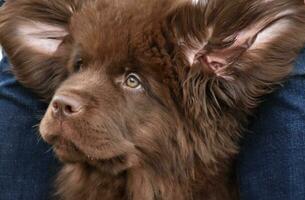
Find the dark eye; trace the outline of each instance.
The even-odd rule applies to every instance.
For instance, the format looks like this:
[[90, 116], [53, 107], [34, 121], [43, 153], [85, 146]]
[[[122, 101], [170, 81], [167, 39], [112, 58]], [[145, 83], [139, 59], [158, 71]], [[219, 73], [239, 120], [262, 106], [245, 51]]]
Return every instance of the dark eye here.
[[136, 74], [132, 73], [128, 75], [125, 81], [125, 83], [124, 83], [126, 87], [133, 89], [137, 89], [141, 87], [141, 83], [139, 78]]
[[82, 68], [83, 64], [83, 62], [82, 58], [77, 58], [74, 65], [74, 70], [75, 72], [79, 72]]

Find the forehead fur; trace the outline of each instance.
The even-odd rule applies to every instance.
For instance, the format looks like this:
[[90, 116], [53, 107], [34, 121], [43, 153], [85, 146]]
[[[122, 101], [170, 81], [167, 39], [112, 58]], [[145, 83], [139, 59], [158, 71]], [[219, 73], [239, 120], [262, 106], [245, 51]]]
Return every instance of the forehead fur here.
[[70, 29], [72, 36], [77, 43], [79, 43], [84, 52], [88, 53], [93, 57], [105, 58], [109, 59], [110, 57], [120, 59], [124, 59], [128, 54], [130, 43], [136, 37], [140, 37], [146, 29], [155, 23], [160, 22], [171, 9], [177, 6], [179, 1], [167, 0], [126, 0], [122, 1], [118, 0], [108, 0], [104, 1], [87, 1], [83, 4], [81, 9], [73, 16], [71, 20]]

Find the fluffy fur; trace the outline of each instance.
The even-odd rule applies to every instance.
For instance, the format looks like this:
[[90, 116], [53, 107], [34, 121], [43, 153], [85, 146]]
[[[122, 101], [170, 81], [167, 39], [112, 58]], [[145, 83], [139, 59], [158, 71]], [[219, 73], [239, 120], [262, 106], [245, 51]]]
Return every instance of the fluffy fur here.
[[[305, 42], [305, 8], [303, 0], [203, 0], [199, 1], [177, 0], [12, 0], [7, 2], [0, 12], [0, 41], [10, 58], [13, 71], [20, 82], [51, 103], [40, 125], [40, 132], [43, 139], [52, 145], [57, 156], [64, 164], [56, 182], [56, 198], [63, 200], [117, 200], [121, 199], [144, 200], [200, 200], [223, 200], [238, 199], [238, 193], [232, 169], [233, 162], [238, 150], [238, 141], [247, 122], [247, 117], [259, 103], [259, 97], [268, 93], [289, 74], [293, 61]], [[82, 110], [71, 116], [55, 116], [56, 98], [60, 96], [69, 97], [80, 104]], [[139, 87], [133, 88], [126, 83], [131, 75], [135, 76], [140, 83]]]

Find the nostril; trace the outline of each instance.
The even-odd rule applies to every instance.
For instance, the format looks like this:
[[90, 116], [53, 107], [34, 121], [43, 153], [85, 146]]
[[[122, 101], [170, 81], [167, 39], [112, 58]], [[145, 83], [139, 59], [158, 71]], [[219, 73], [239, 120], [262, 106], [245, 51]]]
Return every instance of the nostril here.
[[70, 105], [66, 105], [65, 107], [64, 105], [64, 113], [69, 114], [69, 115], [75, 113], [79, 111], [74, 109], [76, 108], [74, 108]]
[[57, 111], [56, 112], [59, 110], [59, 106], [60, 107], [58, 102], [57, 101], [53, 101], [52, 103], [52, 107], [53, 111]]

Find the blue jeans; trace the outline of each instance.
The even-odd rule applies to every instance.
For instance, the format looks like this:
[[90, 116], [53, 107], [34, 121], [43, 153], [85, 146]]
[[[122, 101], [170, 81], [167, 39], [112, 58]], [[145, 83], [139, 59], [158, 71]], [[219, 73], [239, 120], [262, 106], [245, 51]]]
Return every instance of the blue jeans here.
[[237, 172], [240, 184], [241, 200], [305, 200], [305, 50], [303, 50], [296, 63], [294, 71], [290, 79], [278, 90], [274, 93], [266, 97], [264, 102], [259, 108], [257, 114], [252, 120], [249, 132], [242, 143], [241, 153], [237, 163]]
[[40, 119], [45, 111], [46, 105], [38, 101], [34, 94], [25, 89], [17, 83], [15, 79], [8, 69], [8, 61], [6, 57], [0, 61], [0, 200], [46, 200], [51, 192], [51, 183], [57, 168], [57, 162], [49, 148], [38, 136], [37, 131], [37, 127], [32, 127], [38, 124]]

